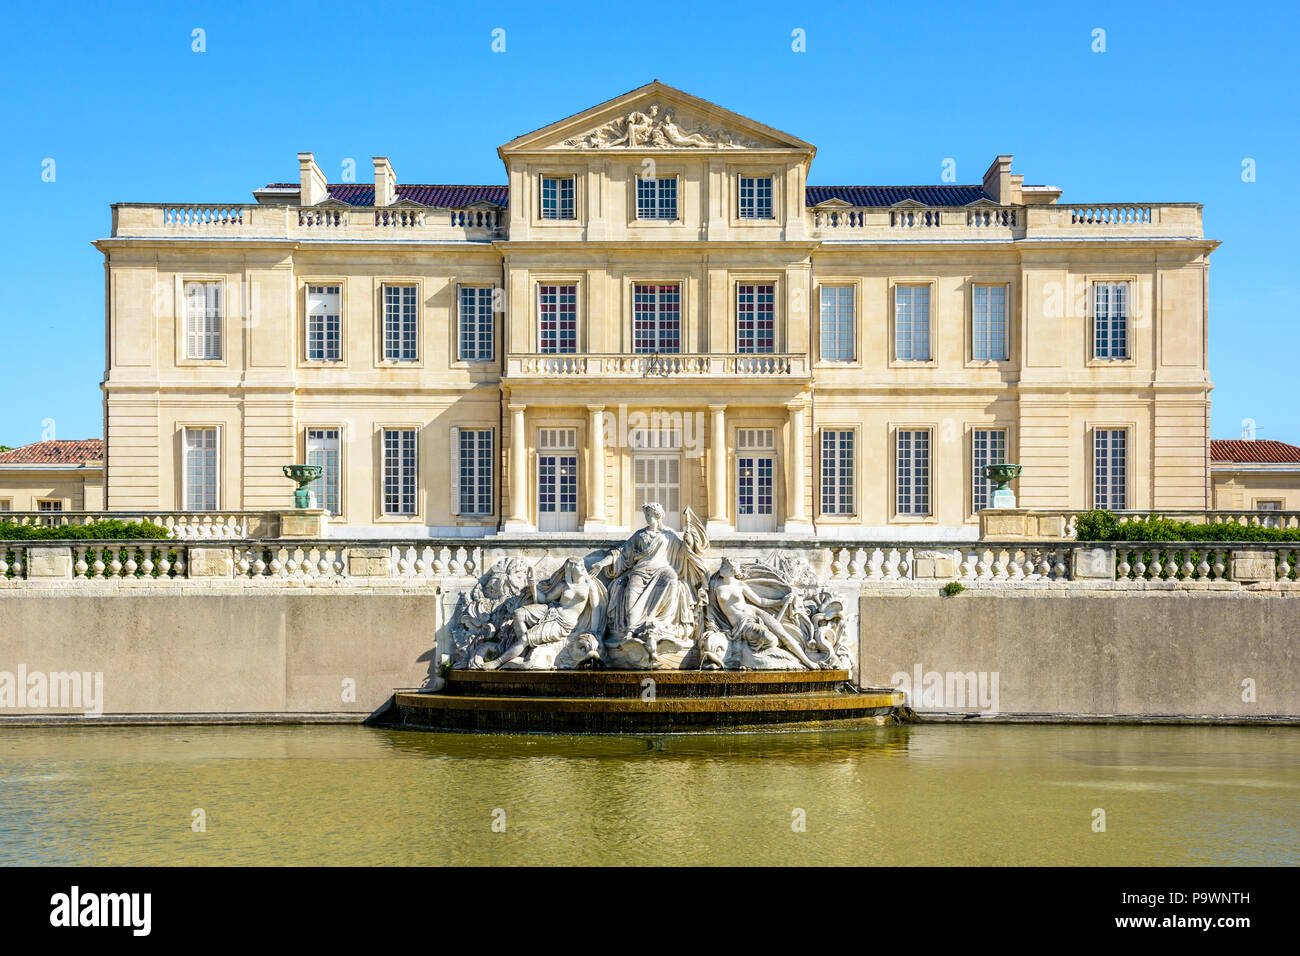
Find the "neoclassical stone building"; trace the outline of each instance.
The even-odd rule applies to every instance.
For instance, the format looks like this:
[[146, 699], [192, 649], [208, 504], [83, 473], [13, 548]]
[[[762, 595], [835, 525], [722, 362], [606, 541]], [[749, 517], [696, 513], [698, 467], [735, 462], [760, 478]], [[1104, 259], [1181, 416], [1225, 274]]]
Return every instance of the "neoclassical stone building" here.
[[814, 145], [656, 82], [500, 146], [507, 186], [403, 185], [386, 157], [374, 159], [375, 184], [330, 184], [310, 153], [299, 154], [299, 181], [257, 189], [254, 204], [115, 204], [111, 236], [96, 243], [106, 257], [107, 507], [117, 509], [255, 509], [286, 506], [291, 489], [280, 466], [302, 459], [325, 466], [319, 497], [348, 535], [482, 535], [499, 531], [614, 531], [639, 526], [642, 501], [661, 501], [672, 524], [690, 506], [712, 529], [906, 539], [971, 539], [991, 492], [979, 469], [999, 459], [1022, 462], [1019, 503], [1044, 508], [1176, 509], [1209, 507], [1206, 281], [1210, 251], [1198, 203], [1061, 202], [1061, 189], [1026, 184], [999, 155], [977, 185], [809, 186]]

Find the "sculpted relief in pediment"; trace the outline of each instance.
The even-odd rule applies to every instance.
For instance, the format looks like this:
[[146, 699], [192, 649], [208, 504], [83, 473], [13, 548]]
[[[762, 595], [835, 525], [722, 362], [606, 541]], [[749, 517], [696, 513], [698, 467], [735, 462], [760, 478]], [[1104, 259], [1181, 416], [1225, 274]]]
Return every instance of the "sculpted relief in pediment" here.
[[764, 144], [702, 124], [689, 128], [678, 123], [671, 109], [654, 104], [643, 110], [634, 110], [624, 117], [610, 121], [587, 133], [564, 140], [562, 146], [574, 148], [600, 149], [611, 148], [687, 148], [726, 149], [759, 148]]

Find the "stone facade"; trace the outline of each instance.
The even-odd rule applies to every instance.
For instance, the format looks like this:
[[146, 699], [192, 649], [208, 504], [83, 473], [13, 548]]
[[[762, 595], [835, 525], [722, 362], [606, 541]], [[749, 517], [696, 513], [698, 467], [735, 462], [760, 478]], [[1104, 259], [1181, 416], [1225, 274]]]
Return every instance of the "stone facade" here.
[[[114, 205], [112, 235], [96, 243], [106, 256], [108, 509], [265, 509], [287, 504], [283, 463], [334, 453], [338, 478], [331, 534], [386, 536], [627, 531], [638, 526], [643, 500], [665, 503], [672, 526], [688, 506], [706, 519], [710, 534], [783, 532], [917, 541], [971, 539], [978, 535], [976, 463], [993, 431], [997, 456], [1025, 464], [1014, 486], [1021, 508], [1204, 509], [1208, 504], [1207, 264], [1216, 242], [1204, 238], [1196, 203], [1061, 204], [1057, 188], [1027, 185], [1001, 155], [976, 187], [808, 187], [813, 145], [656, 82], [506, 143], [499, 150], [509, 188], [402, 186], [386, 158], [375, 158], [376, 185], [331, 185], [311, 154], [299, 156], [299, 182], [259, 189], [257, 205]], [[1101, 502], [1094, 486], [1100, 435], [1123, 437], [1113, 499]], [[1101, 294], [1123, 298], [1112, 310], [1122, 347], [1099, 357]], [[196, 499], [184, 463], [193, 453], [212, 476]]]

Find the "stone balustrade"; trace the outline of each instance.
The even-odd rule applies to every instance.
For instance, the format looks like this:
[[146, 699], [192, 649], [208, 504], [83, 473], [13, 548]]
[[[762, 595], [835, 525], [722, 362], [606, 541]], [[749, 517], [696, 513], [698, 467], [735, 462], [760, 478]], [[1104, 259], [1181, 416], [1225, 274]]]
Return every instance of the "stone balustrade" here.
[[1202, 237], [1201, 206], [1190, 203], [1112, 203], [1108, 204], [1052, 204], [1017, 206], [923, 207], [919, 206], [879, 207], [821, 206], [808, 210], [809, 231], [817, 239], [858, 241], [912, 239], [979, 239], [1070, 238], [1100, 236], [1129, 237]]
[[88, 511], [30, 512], [5, 512], [0, 518], [23, 527], [78, 527], [101, 521], [152, 524], [165, 533], [166, 538], [179, 540], [215, 540], [277, 537], [281, 532], [280, 513], [272, 511], [228, 511], [224, 512]]
[[[0, 587], [80, 586], [89, 587], [221, 584], [228, 586], [367, 586], [382, 585], [431, 586], [472, 580], [504, 556], [559, 561], [568, 556], [587, 557], [616, 545], [616, 541], [542, 539], [381, 541], [324, 538], [298, 541], [276, 539], [235, 542], [215, 540], [22, 541], [0, 542]], [[1300, 544], [1117, 542], [1099, 545], [1058, 541], [984, 542], [955, 545], [908, 542], [819, 542], [812, 538], [768, 543], [739, 538], [714, 540], [711, 556], [741, 559], [760, 556], [778, 548], [798, 554], [831, 586], [941, 586], [951, 581], [976, 587], [1025, 586], [1073, 586], [1145, 589], [1282, 585], [1300, 588]]]
[[1113, 205], [1109, 206], [1069, 206], [1071, 225], [1099, 226], [1141, 224], [1150, 224], [1153, 220], [1151, 205]]
[[397, 207], [395, 208], [378, 208], [373, 210], [374, 225], [380, 228], [410, 230], [425, 226], [425, 210], [420, 208]]
[[[813, 238], [832, 240], [880, 240], [1072, 238], [1093, 237], [1202, 237], [1201, 206], [1193, 203], [1074, 203], [1009, 206], [926, 207], [920, 206], [872, 207], [822, 206], [806, 209], [808, 227]], [[498, 239], [507, 235], [508, 213], [504, 209], [483, 205], [454, 209], [408, 206], [374, 207], [292, 206], [216, 203], [158, 204], [121, 203], [113, 207], [113, 237], [215, 237], [306, 239], [329, 237], [353, 239]]]
[[506, 224], [506, 217], [502, 209], [476, 207], [467, 209], [454, 209], [450, 211], [450, 225], [456, 228], [475, 230], [483, 230], [504, 236], [504, 228]]
[[230, 229], [243, 226], [248, 207], [244, 206], [189, 204], [162, 207], [162, 222], [167, 227], [205, 232]]
[[612, 354], [592, 353], [570, 354], [540, 353], [512, 353], [507, 356], [506, 377], [525, 378], [564, 378], [568, 377], [645, 378], [727, 377], [740, 378], [808, 377], [808, 357], [802, 353], [700, 353]]
[[481, 207], [446, 209], [410, 206], [372, 207], [199, 204], [146, 204], [125, 203], [113, 205], [113, 237], [148, 238], [220, 237], [303, 240], [318, 239], [435, 240], [490, 240], [505, 237], [507, 214], [503, 209]]

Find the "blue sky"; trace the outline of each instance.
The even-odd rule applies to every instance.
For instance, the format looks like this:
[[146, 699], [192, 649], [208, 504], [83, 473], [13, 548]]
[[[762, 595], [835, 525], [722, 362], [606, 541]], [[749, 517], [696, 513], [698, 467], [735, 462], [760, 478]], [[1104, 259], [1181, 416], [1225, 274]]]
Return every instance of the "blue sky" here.
[[[311, 149], [333, 181], [347, 158], [357, 159], [358, 181], [369, 181], [371, 155], [389, 155], [402, 182], [503, 183], [496, 147], [511, 138], [657, 78], [817, 144], [812, 184], [905, 184], [940, 181], [943, 160], [956, 159], [958, 182], [977, 182], [993, 155], [1009, 151], [1028, 182], [1062, 186], [1065, 201], [1200, 201], [1208, 235], [1224, 242], [1212, 258], [1210, 299], [1214, 437], [1239, 437], [1243, 419], [1254, 419], [1257, 436], [1300, 443], [1296, 393], [1300, 131], [1296, 40], [1300, 19], [1295, 3], [878, 4], [702, 3], [617, 4], [228, 3], [26, 4], [9, 9], [3, 34], [0, 173], [8, 185], [0, 241], [0, 315], [5, 353], [0, 445], [49, 438], [97, 437], [102, 431], [103, 266], [91, 240], [107, 235], [113, 201], [251, 201], [251, 190], [268, 181], [296, 180], [296, 152]], [[491, 52], [492, 30], [505, 30], [505, 53]], [[194, 29], [205, 30], [206, 52], [192, 51]], [[1242, 182], [1244, 159], [1255, 160], [1256, 181]], [[806, 35], [806, 53], [791, 51], [795, 29]], [[1105, 30], [1105, 53], [1091, 50], [1097, 28]], [[54, 182], [41, 179], [46, 159], [54, 159]]]

